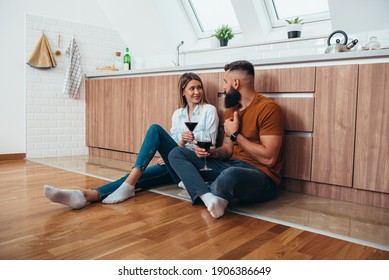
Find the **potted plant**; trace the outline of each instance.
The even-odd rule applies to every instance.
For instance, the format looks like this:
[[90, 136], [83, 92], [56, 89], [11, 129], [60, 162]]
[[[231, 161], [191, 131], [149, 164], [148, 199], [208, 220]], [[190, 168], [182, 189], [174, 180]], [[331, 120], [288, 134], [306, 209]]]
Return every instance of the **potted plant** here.
[[288, 23], [287, 28], [288, 39], [297, 38], [301, 37], [301, 32], [302, 28], [303, 20], [298, 17], [297, 17], [293, 19], [286, 19], [285, 21]]
[[228, 45], [228, 41], [232, 39], [235, 36], [231, 27], [227, 25], [222, 25], [222, 26], [216, 29], [214, 35], [213, 33], [212, 37], [216, 37], [220, 42], [220, 45], [221, 47], [226, 46]]

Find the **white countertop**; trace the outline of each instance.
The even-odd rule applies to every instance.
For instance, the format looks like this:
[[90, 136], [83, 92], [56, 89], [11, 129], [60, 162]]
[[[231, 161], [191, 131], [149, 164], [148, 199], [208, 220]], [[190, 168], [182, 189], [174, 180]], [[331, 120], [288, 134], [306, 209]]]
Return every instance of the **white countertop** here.
[[[324, 62], [329, 64], [339, 62], [354, 62], [358, 63], [362, 60], [371, 60], [383, 58], [389, 59], [389, 49], [380, 49], [382, 50], [366, 51], [354, 51], [339, 53], [310, 55], [286, 57], [272, 58], [268, 59], [252, 60], [251, 61], [256, 68], [266, 66], [291, 65], [295, 64], [322, 63]], [[155, 74], [159, 74], [176, 72], [197, 71], [202, 70], [223, 69], [225, 63], [216, 63], [212, 64], [186, 65], [176, 67], [155, 68], [145, 69], [139, 69], [127, 71], [96, 71], [92, 73], [88, 73], [84, 76], [88, 79], [110, 77], [123, 77], [135, 75]]]

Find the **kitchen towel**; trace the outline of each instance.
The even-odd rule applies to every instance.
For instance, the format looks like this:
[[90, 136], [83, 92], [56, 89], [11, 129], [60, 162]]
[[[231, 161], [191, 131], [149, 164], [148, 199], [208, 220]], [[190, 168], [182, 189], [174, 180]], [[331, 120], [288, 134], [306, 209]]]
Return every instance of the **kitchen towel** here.
[[65, 82], [63, 90], [63, 94], [68, 94], [70, 98], [74, 99], [78, 99], [80, 96], [79, 90], [82, 80], [81, 58], [78, 46], [74, 38], [73, 37], [66, 51], [66, 55], [68, 59], [68, 63], [66, 71]]
[[48, 69], [56, 67], [57, 65], [56, 61], [51, 51], [51, 49], [47, 39], [45, 35], [43, 33], [39, 41], [35, 47], [32, 53], [27, 62], [28, 65], [35, 68], [42, 69]]

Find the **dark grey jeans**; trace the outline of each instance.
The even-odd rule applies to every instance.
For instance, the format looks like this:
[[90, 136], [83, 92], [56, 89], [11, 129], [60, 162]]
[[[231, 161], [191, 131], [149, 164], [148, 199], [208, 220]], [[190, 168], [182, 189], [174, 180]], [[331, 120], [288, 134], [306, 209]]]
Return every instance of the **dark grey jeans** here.
[[187, 190], [191, 197], [193, 204], [199, 201], [199, 196], [209, 192], [230, 202], [234, 200], [238, 200], [244, 202], [260, 202], [273, 199], [277, 193], [277, 184], [267, 175], [253, 166], [242, 161], [237, 160], [223, 161], [215, 159], [207, 159], [207, 166], [213, 169], [210, 171], [199, 171], [204, 165], [204, 159], [200, 158], [191, 150], [185, 148], [177, 147], [170, 152], [168, 157], [171, 166], [183, 182]]

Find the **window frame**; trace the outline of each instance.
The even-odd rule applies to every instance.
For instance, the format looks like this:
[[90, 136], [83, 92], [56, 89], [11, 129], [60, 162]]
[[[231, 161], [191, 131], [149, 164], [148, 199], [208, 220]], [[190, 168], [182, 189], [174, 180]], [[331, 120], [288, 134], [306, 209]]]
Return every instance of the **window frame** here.
[[[276, 11], [273, 0], [264, 0], [265, 5], [270, 22], [273, 28], [283, 27], [287, 25], [285, 19], [278, 19]], [[303, 22], [306, 23], [311, 23], [315, 22], [331, 20], [330, 14], [329, 11], [327, 12], [318, 13], [305, 15], [303, 17]], [[286, 18], [289, 19], [293, 19], [291, 18]]]
[[[194, 8], [191, 4], [190, 0], [179, 0], [183, 7], [187, 16], [188, 16], [190, 22], [195, 32], [198, 39], [203, 39], [211, 37], [214, 33], [215, 30], [209, 31], [204, 31], [198, 18], [196, 12]], [[232, 27], [232, 29], [235, 35], [238, 34], [242, 33], [241, 28], [239, 27]]]

